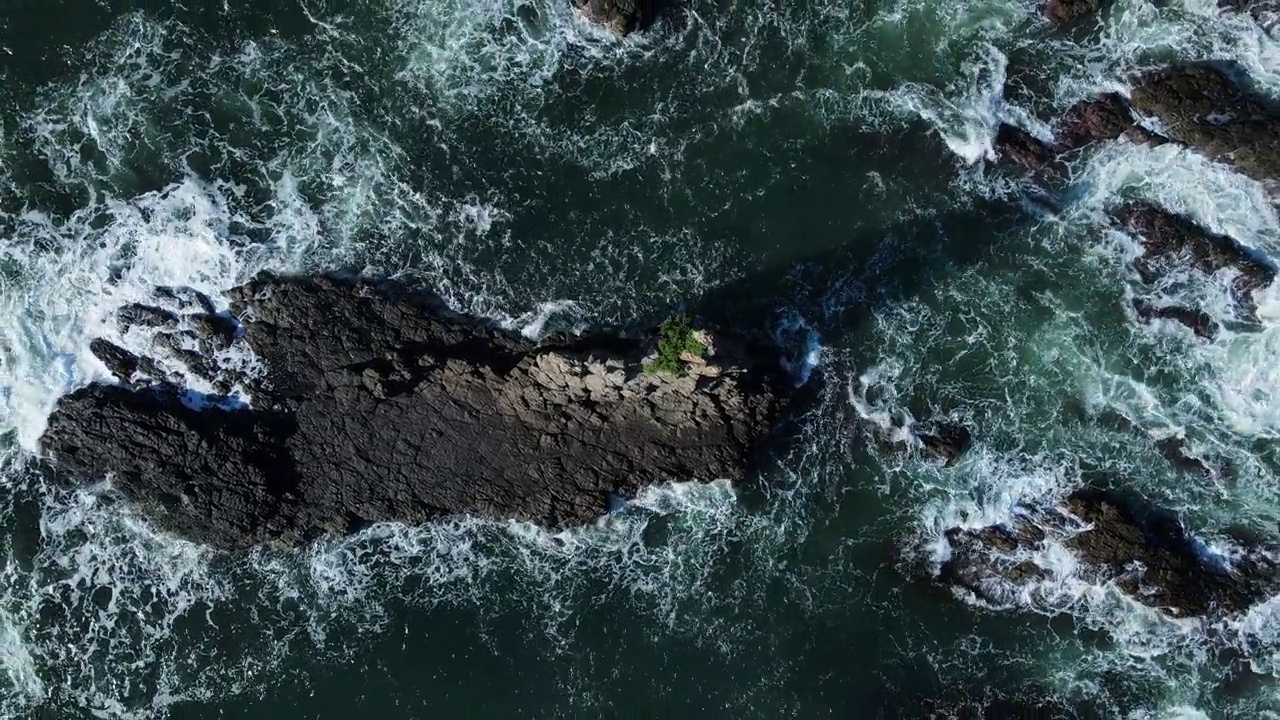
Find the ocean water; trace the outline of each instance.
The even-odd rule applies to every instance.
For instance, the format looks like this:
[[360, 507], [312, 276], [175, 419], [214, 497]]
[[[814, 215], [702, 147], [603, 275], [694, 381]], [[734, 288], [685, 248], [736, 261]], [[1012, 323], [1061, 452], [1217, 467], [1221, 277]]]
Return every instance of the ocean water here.
[[[666, 6], [654, 30], [622, 40], [582, 20], [567, 0], [235, 0], [192, 4], [82, 0], [7, 0], [0, 18], [0, 713], [15, 718], [922, 717], [936, 706], [1001, 718], [1016, 697], [1053, 699], [1083, 718], [1280, 718], [1280, 597], [1227, 620], [1170, 620], [1081, 575], [1063, 546], [1037, 557], [1056, 578], [995, 606], [927, 582], [947, 552], [945, 529], [987, 525], [1094, 481], [1131, 489], [1177, 512], [1208, 551], [1230, 558], [1240, 535], [1280, 533], [1280, 288], [1259, 293], [1260, 328], [1233, 325], [1227, 277], [1175, 276], [1147, 288], [1128, 270], [1138, 246], [1106, 223], [1107, 209], [1134, 198], [1157, 202], [1280, 262], [1275, 192], [1184, 149], [1109, 143], [1077, 160], [1053, 198], [992, 165], [992, 138], [1002, 119], [1048, 134], [1047, 116], [1099, 90], [1124, 90], [1130, 73], [1180, 59], [1235, 61], [1268, 93], [1280, 96], [1280, 39], [1244, 15], [1223, 14], [1212, 0], [1118, 0], [1104, 16], [1067, 31], [1049, 27], [1032, 0], [690, 1]], [[103, 484], [68, 490], [33, 464], [46, 418], [59, 396], [102, 375], [87, 342], [117, 335], [111, 311], [162, 284], [191, 285], [213, 296], [260, 271], [363, 271], [432, 286], [455, 306], [532, 334], [664, 315], [679, 307], [775, 332], [797, 357], [796, 376], [822, 385], [796, 442], [747, 487], [674, 483], [652, 489], [597, 525], [553, 534], [526, 525], [464, 518], [417, 528], [386, 524], [298, 551], [223, 556], [154, 532]], [[1172, 323], [1139, 324], [1128, 308], [1135, 297], [1197, 305], [1229, 325], [1212, 343]], [[909, 428], [946, 419], [973, 428], [974, 447], [947, 469], [922, 456]], [[1233, 471], [1228, 479], [1185, 475], [1161, 457], [1155, 441], [1169, 437]], [[1124, 412], [1142, 432], [1119, 432], [1097, 419]]]

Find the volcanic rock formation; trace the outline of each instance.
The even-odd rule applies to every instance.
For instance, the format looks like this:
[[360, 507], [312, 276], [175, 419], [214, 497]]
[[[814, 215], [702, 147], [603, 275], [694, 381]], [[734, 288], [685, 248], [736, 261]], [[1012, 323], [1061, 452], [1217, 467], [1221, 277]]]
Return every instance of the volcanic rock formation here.
[[[230, 315], [147, 306], [129, 306], [118, 313], [125, 326], [141, 322], [159, 358], [143, 358], [101, 339], [92, 347], [122, 384], [93, 384], [60, 400], [42, 440], [43, 451], [79, 479], [111, 475], [114, 486], [166, 530], [221, 548], [237, 549], [270, 540], [288, 545], [386, 520], [417, 521], [459, 513], [528, 520], [548, 527], [585, 523], [602, 514], [611, 495], [629, 496], [648, 485], [667, 481], [743, 479], [783, 408], [788, 384], [772, 348], [736, 336], [703, 334], [706, 356], [679, 374], [646, 372], [644, 362], [656, 339], [612, 334], [555, 337], [540, 343], [449, 310], [439, 298], [381, 282], [263, 277], [230, 291]], [[176, 359], [223, 394], [236, 385], [248, 393], [248, 404], [223, 396], [199, 396], [165, 374]], [[252, 353], [258, 359], [239, 370], [213, 360]]]

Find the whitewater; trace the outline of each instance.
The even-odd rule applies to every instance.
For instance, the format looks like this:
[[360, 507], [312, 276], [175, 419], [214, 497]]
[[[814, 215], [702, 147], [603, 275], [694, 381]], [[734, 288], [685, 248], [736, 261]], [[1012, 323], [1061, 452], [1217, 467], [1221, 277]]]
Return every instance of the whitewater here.
[[[1111, 141], [1075, 159], [1055, 196], [996, 165], [995, 129], [1010, 121], [1049, 139], [1048, 118], [1097, 92], [1127, 91], [1127, 76], [1174, 61], [1233, 61], [1272, 97], [1280, 97], [1280, 34], [1211, 0], [1121, 1], [1077, 29], [1053, 29], [1030, 0], [815, 2], [693, 1], [667, 11], [652, 30], [619, 39], [559, 0], [423, 0], [240, 2], [149, 10], [69, 0], [57, 15], [24, 0], [0, 20], [0, 716], [17, 718], [619, 716], [637, 713], [739, 717], [840, 717], [922, 696], [993, 704], [1001, 696], [1056, 699], [1100, 718], [1280, 717], [1280, 596], [1226, 620], [1172, 619], [1083, 574], [1065, 545], [1051, 542], [1031, 559], [1052, 578], [995, 603], [923, 581], [948, 557], [947, 530], [1004, 523], [1104, 476], [1177, 513], [1211, 558], [1230, 563], [1242, 537], [1280, 532], [1280, 286], [1259, 293], [1259, 328], [1235, 323], [1226, 278], [1187, 273], [1144, 286], [1129, 267], [1142, 248], [1105, 219], [1123, 201], [1147, 199], [1280, 263], [1280, 195], [1186, 148]], [[259, 273], [331, 270], [399, 277], [530, 337], [662, 315], [709, 299], [727, 315], [766, 324], [793, 354], [796, 381], [822, 382], [798, 443], [748, 487], [677, 482], [649, 490], [594, 526], [553, 533], [520, 523], [461, 518], [420, 527], [384, 524], [305, 548], [226, 556], [156, 532], [103, 484], [67, 489], [37, 462], [40, 435], [58, 397], [107, 373], [87, 348], [96, 336], [141, 349], [149, 338], [118, 331], [113, 312], [163, 286], [188, 286], [213, 297]], [[974, 429], [974, 446], [951, 468], [927, 458], [911, 428], [943, 420]], [[1225, 326], [1211, 342], [1170, 321], [1138, 322], [1133, 299], [1201, 307]], [[1155, 446], [1168, 437], [1233, 472], [1200, 479], [1177, 471]], [[1093, 420], [1113, 411], [1142, 430], [1122, 433]]]

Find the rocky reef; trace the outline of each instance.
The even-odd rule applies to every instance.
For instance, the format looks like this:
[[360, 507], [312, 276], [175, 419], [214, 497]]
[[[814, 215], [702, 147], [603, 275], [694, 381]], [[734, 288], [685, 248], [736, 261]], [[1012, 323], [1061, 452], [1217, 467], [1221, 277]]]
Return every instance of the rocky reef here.
[[1128, 99], [1116, 94], [1107, 94], [1072, 107], [1053, 123], [1054, 140], [1048, 143], [1013, 125], [1002, 125], [998, 130], [995, 145], [999, 154], [1031, 170], [1057, 172], [1065, 156], [1100, 141], [1126, 136], [1130, 141], [1152, 145], [1173, 141], [1195, 149], [1214, 160], [1232, 165], [1244, 174], [1261, 181], [1280, 179], [1280, 112], [1275, 103], [1255, 93], [1226, 68], [1206, 63], [1165, 68], [1138, 76]]
[[[118, 312], [121, 324], [151, 338], [149, 358], [101, 339], [92, 348], [120, 382], [87, 386], [60, 400], [42, 439], [42, 452], [77, 479], [111, 476], [114, 486], [163, 529], [218, 548], [237, 549], [268, 541], [292, 545], [386, 520], [416, 522], [458, 513], [527, 520], [551, 528], [588, 522], [604, 513], [610, 501], [663, 481], [745, 479], [785, 407], [790, 386], [769, 343], [688, 328], [674, 371], [655, 371], [665, 340], [659, 332], [556, 336], [539, 342], [449, 310], [440, 298], [388, 283], [320, 278], [263, 277], [230, 291], [230, 313], [219, 315], [201, 297], [162, 290], [155, 305], [131, 305]], [[191, 390], [193, 376], [213, 391], [205, 396]], [[186, 383], [171, 369], [183, 367], [190, 373]]]
[[580, 10], [588, 19], [610, 28], [619, 35], [624, 35], [647, 28], [654, 21], [656, 13], [656, 0], [575, 0]]
[[[1161, 69], [1135, 77], [1129, 98], [1111, 92], [1073, 106], [1052, 124], [1053, 140], [1046, 141], [1021, 128], [1006, 124], [999, 126], [994, 143], [1002, 163], [1023, 167], [1048, 187], [1059, 183], [1067, 174], [1067, 162], [1097, 142], [1124, 138], [1129, 142], [1146, 145], [1182, 144], [1271, 187], [1280, 176], [1280, 105], [1251, 91], [1240, 75], [1221, 65], [1193, 64]], [[1182, 268], [1225, 279], [1235, 309], [1235, 319], [1247, 326], [1257, 324], [1257, 292], [1270, 286], [1276, 280], [1276, 268], [1237, 240], [1199, 227], [1193, 219], [1146, 202], [1133, 202], [1111, 211], [1119, 226], [1138, 240], [1143, 254], [1132, 263], [1142, 284], [1155, 285]], [[1139, 297], [1131, 302], [1135, 317], [1144, 322], [1167, 320], [1183, 324], [1202, 340], [1214, 340], [1222, 326], [1201, 308], [1159, 304]]]
[[[1280, 539], [1232, 538], [1230, 556], [1215, 553], [1186, 530], [1179, 517], [1136, 496], [1090, 485], [1048, 504], [1019, 506], [1008, 521], [1000, 525], [954, 527], [944, 532], [948, 551], [932, 576], [939, 582], [997, 607], [1025, 606], [1074, 575], [1092, 587], [1108, 586], [1172, 618], [1215, 617], [1240, 613], [1280, 592]], [[1250, 89], [1248, 80], [1233, 68], [1206, 63], [1164, 68], [1132, 78], [1130, 95], [1105, 94], [1075, 105], [1053, 121], [1051, 140], [1009, 124], [998, 128], [995, 145], [1002, 163], [1028, 170], [1043, 190], [1066, 184], [1069, 162], [1096, 143], [1115, 139], [1150, 146], [1176, 142], [1271, 188], [1280, 176], [1280, 106]], [[1220, 281], [1230, 302], [1222, 318], [1200, 309], [1137, 296], [1127, 303], [1142, 322], [1171, 321], [1187, 326], [1201, 341], [1213, 341], [1226, 326], [1235, 331], [1257, 330], [1259, 293], [1276, 283], [1277, 267], [1246, 244], [1200, 226], [1190, 217], [1146, 201], [1131, 200], [1109, 210], [1110, 222], [1137, 242], [1139, 254], [1132, 262], [1136, 283], [1156, 289], [1197, 274]], [[1181, 472], [1207, 480], [1230, 481], [1232, 466], [1195, 456], [1182, 435], [1151, 435], [1155, 450]], [[1097, 11], [1099, 2], [1051, 2], [1045, 9], [1049, 19], [1065, 25]], [[1099, 420], [1122, 432], [1145, 436], [1149, 433], [1124, 416], [1105, 410]], [[1243, 3], [1236, 10], [1255, 12]]]
[[1071, 494], [1056, 508], [1027, 508], [1020, 519], [1012, 524], [974, 528], [954, 528], [945, 533], [952, 552], [937, 574], [941, 582], [964, 589], [989, 602], [1002, 606], [1038, 583], [1053, 580], [1056, 569], [1040, 561], [1050, 543], [1061, 543], [1074, 557], [1080, 573], [1093, 584], [1111, 583], [1136, 601], [1176, 618], [1237, 613], [1280, 591], [1280, 543], [1257, 543], [1247, 546], [1240, 557], [1226, 558], [1214, 555], [1189, 535], [1174, 514], [1107, 491], [1086, 488]]
[[[1187, 218], [1146, 203], [1132, 203], [1116, 210], [1113, 214], [1125, 228], [1140, 239], [1145, 254], [1135, 261], [1135, 268], [1143, 282], [1154, 283], [1176, 268], [1188, 267], [1209, 276], [1221, 273], [1230, 278], [1229, 287], [1232, 298], [1246, 319], [1255, 319], [1257, 308], [1254, 293], [1271, 285], [1276, 279], [1276, 269], [1231, 238], [1206, 231]], [[1146, 314], [1174, 319], [1186, 324], [1203, 337], [1213, 335], [1211, 327], [1202, 316], [1188, 309], [1148, 308]], [[1139, 315], [1144, 314], [1144, 308], [1138, 307]]]

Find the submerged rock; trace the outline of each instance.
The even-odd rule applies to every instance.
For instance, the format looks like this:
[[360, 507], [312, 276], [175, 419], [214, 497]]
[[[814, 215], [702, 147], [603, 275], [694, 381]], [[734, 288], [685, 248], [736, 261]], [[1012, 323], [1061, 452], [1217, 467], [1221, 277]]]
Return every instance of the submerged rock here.
[[1230, 463], [1222, 460], [1211, 463], [1196, 455], [1191, 449], [1184, 433], [1166, 434], [1167, 427], [1155, 432], [1142, 428], [1139, 424], [1122, 413], [1113, 409], [1103, 409], [1094, 417], [1081, 406], [1076, 409], [1079, 419], [1087, 419], [1109, 429], [1148, 441], [1157, 452], [1175, 468], [1181, 471], [1211, 479], [1226, 479], [1230, 477], [1231, 470]]
[[1054, 580], [1055, 569], [1038, 562], [1050, 541], [1058, 541], [1073, 555], [1086, 579], [1096, 584], [1112, 583], [1136, 601], [1176, 617], [1239, 613], [1280, 591], [1280, 570], [1273, 547], [1253, 546], [1229, 561], [1209, 554], [1171, 513], [1139, 505], [1110, 492], [1088, 489], [1071, 494], [1058, 508], [1030, 509], [1014, 524], [970, 529], [954, 528], [946, 533], [951, 549], [950, 557], [940, 568], [938, 578], [945, 583], [962, 587], [991, 602], [1002, 604], [1022, 595], [1031, 584]]
[[[1230, 286], [1232, 297], [1251, 318], [1256, 312], [1255, 291], [1268, 287], [1276, 278], [1276, 269], [1252, 254], [1232, 238], [1208, 232], [1188, 218], [1168, 212], [1149, 204], [1137, 203], [1121, 207], [1113, 215], [1127, 228], [1140, 238], [1145, 254], [1135, 262], [1135, 267], [1144, 282], [1154, 282], [1178, 267], [1190, 267], [1207, 275], [1230, 271], [1233, 275]], [[1193, 330], [1200, 324], [1200, 320], [1187, 317], [1192, 323]]]
[[[385, 283], [267, 277], [230, 291], [232, 312], [246, 320], [231, 349], [256, 354], [266, 371], [241, 378], [251, 398], [251, 408], [193, 395], [164, 377], [138, 378], [140, 364], [99, 341], [116, 372], [133, 385], [90, 385], [60, 400], [42, 440], [43, 451], [78, 478], [112, 475], [113, 485], [165, 529], [215, 547], [237, 549], [270, 540], [291, 545], [387, 519], [412, 522], [458, 513], [528, 520], [551, 528], [587, 522], [607, 511], [611, 496], [630, 496], [645, 486], [666, 481], [743, 479], [783, 409], [787, 384], [772, 349], [744, 338], [719, 335], [699, 371], [678, 376], [644, 371], [643, 362], [655, 339], [614, 334], [552, 338], [542, 343], [450, 311], [439, 298]], [[203, 338], [216, 348], [226, 337], [222, 324], [187, 323], [217, 337]]]
[[1192, 330], [1195, 335], [1203, 339], [1212, 341], [1216, 336], [1219, 328], [1217, 323], [1208, 313], [1184, 306], [1157, 305], [1140, 299], [1134, 299], [1133, 304], [1136, 315], [1145, 322], [1151, 322], [1157, 320], [1170, 320], [1181, 324]]
[[965, 427], [950, 423], [938, 423], [928, 429], [916, 432], [916, 436], [921, 442], [926, 453], [940, 460], [948, 467], [953, 466], [968, 448], [972, 440], [971, 432]]
[[654, 20], [656, 13], [656, 0], [575, 0], [582, 13], [592, 21], [608, 27], [619, 35], [624, 35], [647, 28]]
[[1103, 0], [1048, 0], [1043, 4], [1042, 13], [1047, 20], [1058, 25], [1067, 25], [1075, 22], [1085, 17], [1097, 14], [1103, 7]]

